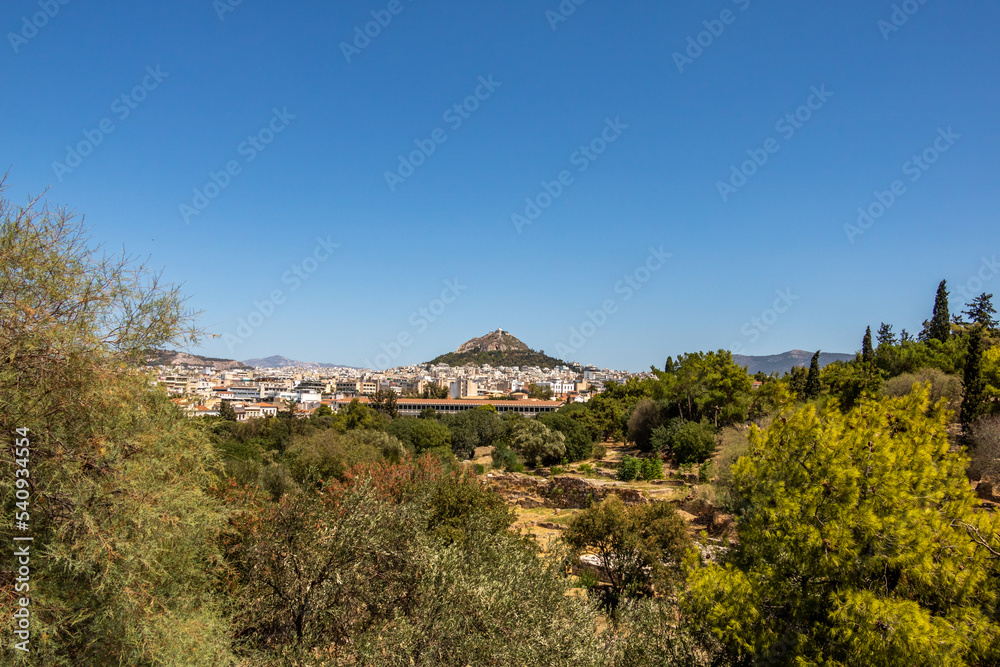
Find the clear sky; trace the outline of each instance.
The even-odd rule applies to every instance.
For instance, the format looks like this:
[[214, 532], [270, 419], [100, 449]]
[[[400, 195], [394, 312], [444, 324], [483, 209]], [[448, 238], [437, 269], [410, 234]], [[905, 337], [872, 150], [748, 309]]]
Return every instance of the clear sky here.
[[979, 291], [1000, 293], [1000, 115], [1000, 5], [987, 0], [952, 3], [936, 0], [769, 3], [757, 0], [666, 3], [647, 1], [427, 2], [420, 0], [279, 3], [272, 0], [106, 3], [65, 0], [8, 0], [0, 11], [0, 166], [10, 169], [6, 196], [21, 201], [50, 187], [48, 199], [84, 214], [96, 241], [146, 257], [169, 281], [182, 282], [202, 325], [219, 336], [195, 352], [238, 359], [280, 354], [301, 360], [377, 366], [422, 362], [500, 326], [553, 356], [636, 371], [683, 352], [733, 347], [746, 354], [771, 354], [794, 348], [853, 353], [866, 327], [885, 321], [914, 332], [929, 315], [938, 281], [949, 280], [954, 311]]

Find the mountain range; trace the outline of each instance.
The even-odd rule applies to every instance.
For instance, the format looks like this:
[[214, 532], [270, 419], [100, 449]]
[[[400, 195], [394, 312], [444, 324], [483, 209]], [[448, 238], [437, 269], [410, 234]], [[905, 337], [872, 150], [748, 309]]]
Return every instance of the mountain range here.
[[330, 368], [357, 368], [341, 364], [337, 364], [313, 362], [306, 362], [294, 360], [278, 355], [275, 355], [264, 358], [247, 359], [243, 363], [250, 367], [257, 368], [278, 368], [297, 367], [307, 369]]
[[[802, 350], [792, 350], [781, 354], [760, 356], [742, 355], [733, 355], [734, 362], [738, 365], [745, 366], [751, 375], [761, 371], [768, 375], [775, 371], [781, 374], [788, 372], [795, 366], [808, 366], [814, 353]], [[835, 353], [829, 353], [821, 352], [819, 360], [820, 368], [836, 361], [847, 361], [855, 358], [855, 354]]]

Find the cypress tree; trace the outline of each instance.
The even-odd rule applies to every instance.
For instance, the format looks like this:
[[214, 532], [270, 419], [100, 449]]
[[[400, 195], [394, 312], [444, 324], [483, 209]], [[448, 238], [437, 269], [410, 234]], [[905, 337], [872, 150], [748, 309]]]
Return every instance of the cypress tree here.
[[872, 336], [870, 326], [868, 326], [863, 339], [862, 350], [862, 361], [866, 364], [872, 363], [874, 360], [874, 350], [872, 346]]
[[806, 381], [804, 393], [806, 399], [813, 399], [819, 396], [821, 387], [820, 382], [820, 370], [819, 363], [820, 351], [817, 351], [812, 357]]
[[948, 302], [948, 292], [946, 288], [946, 281], [942, 280], [937, 290], [932, 318], [927, 325], [928, 329], [928, 339], [936, 339], [942, 342], [947, 342], [950, 337], [950, 318]]

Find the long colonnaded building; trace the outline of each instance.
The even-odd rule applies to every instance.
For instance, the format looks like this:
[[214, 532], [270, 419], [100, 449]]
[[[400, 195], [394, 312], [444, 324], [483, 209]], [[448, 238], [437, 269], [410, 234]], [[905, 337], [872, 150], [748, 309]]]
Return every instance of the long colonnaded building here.
[[[500, 415], [510, 412], [518, 413], [530, 417], [553, 412], [565, 404], [560, 401], [518, 400], [449, 399], [414, 399], [400, 398], [396, 401], [398, 412], [402, 415], [417, 417], [425, 408], [432, 408], [439, 413], [446, 414], [455, 414], [486, 405], [492, 405]], [[369, 404], [369, 397], [357, 397], [322, 401], [336, 411], [356, 400], [363, 404]]]

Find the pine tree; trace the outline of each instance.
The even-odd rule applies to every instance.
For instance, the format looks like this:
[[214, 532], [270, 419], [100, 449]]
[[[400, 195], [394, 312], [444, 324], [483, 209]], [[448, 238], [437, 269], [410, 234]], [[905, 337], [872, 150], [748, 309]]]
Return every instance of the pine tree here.
[[982, 293], [970, 303], [966, 304], [967, 310], [962, 312], [969, 317], [972, 324], [977, 324], [981, 325], [988, 330], [993, 330], [997, 328], [996, 312], [992, 304], [993, 294]]
[[896, 337], [892, 330], [892, 326], [882, 322], [877, 334], [877, 338], [878, 348], [880, 348], [884, 345], [896, 345]]
[[996, 604], [995, 565], [991, 552], [997, 547], [996, 520], [975, 510], [978, 504], [966, 478], [967, 458], [951, 449], [947, 436], [948, 412], [934, 408], [927, 387], [918, 384], [908, 397], [864, 401], [847, 415], [836, 409], [818, 411], [810, 405], [777, 421], [764, 433], [751, 428], [749, 451], [731, 469], [738, 500], [751, 508], [737, 524], [738, 539], [724, 564], [701, 564], [696, 557], [689, 560], [684, 614], [717, 636], [726, 654], [716, 664], [925, 665], [930, 654], [938, 664], [960, 666], [997, 664], [990, 649], [1000, 630], [992, 611]]
[[866, 332], [863, 339], [862, 350], [862, 359], [863, 363], [868, 364], [874, 362], [874, 351], [872, 345], [872, 338], [870, 326], [866, 328]]
[[821, 389], [820, 380], [820, 367], [819, 365], [820, 351], [817, 351], [812, 357], [805, 385], [804, 395], [807, 400], [818, 398]]
[[964, 391], [960, 417], [964, 432], [968, 434], [970, 426], [983, 414], [985, 405], [984, 395], [985, 383], [982, 374], [982, 361], [984, 350], [983, 329], [982, 325], [973, 325], [969, 335], [969, 344], [963, 376]]
[[925, 325], [926, 339], [935, 339], [946, 343], [950, 337], [950, 316], [948, 302], [948, 292], [946, 288], [946, 281], [942, 280], [938, 287], [932, 317]]

